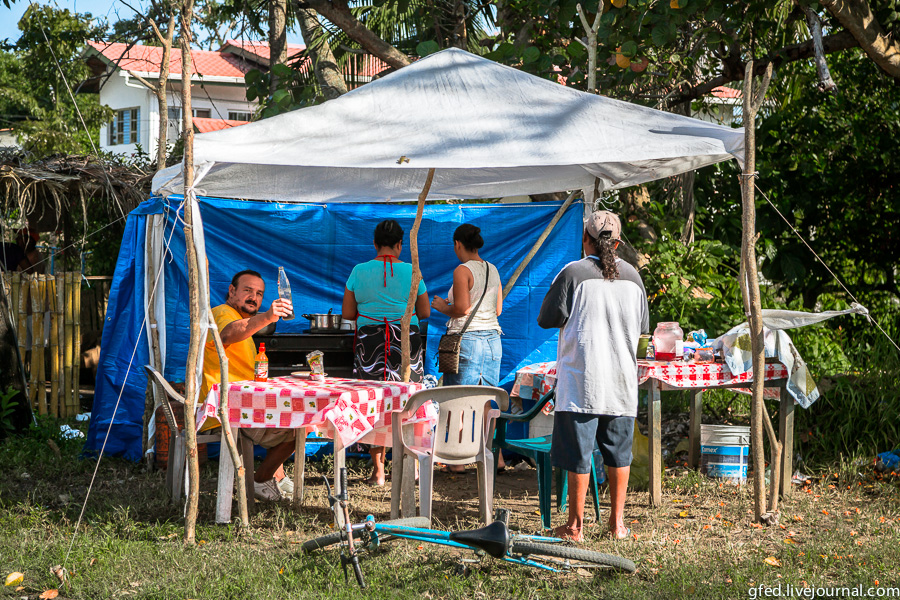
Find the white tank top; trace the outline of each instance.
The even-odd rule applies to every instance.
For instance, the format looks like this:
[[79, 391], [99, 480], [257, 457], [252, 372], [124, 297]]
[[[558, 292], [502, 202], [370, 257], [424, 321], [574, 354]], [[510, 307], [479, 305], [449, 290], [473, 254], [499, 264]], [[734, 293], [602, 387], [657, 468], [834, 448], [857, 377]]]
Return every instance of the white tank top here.
[[[473, 318], [466, 331], [481, 331], [494, 330], [501, 331], [497, 317], [497, 301], [501, 283], [499, 273], [495, 266], [485, 261], [478, 261], [472, 260], [463, 264], [472, 272], [474, 283], [469, 292], [470, 307], [474, 308], [485, 289], [485, 264], [489, 270], [489, 277], [487, 290], [477, 312]], [[451, 319], [448, 323], [448, 333], [460, 333], [469, 315]], [[453, 288], [451, 287], [448, 297], [449, 302], [453, 303]]]

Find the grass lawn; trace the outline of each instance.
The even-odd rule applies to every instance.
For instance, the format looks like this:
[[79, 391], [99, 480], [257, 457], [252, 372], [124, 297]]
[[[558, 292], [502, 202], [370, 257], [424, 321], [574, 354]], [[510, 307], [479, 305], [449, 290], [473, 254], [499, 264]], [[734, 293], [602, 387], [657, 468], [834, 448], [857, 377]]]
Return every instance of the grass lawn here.
[[[875, 479], [870, 466], [835, 470], [811, 485], [796, 488], [781, 504], [781, 525], [757, 528], [751, 522], [752, 498], [750, 488], [722, 485], [685, 469], [671, 468], [664, 480], [663, 506], [650, 510], [645, 493], [630, 493], [626, 512], [634, 538], [623, 542], [603, 540], [601, 524], [590, 524], [585, 547], [628, 557], [638, 564], [638, 572], [630, 577], [606, 573], [557, 575], [493, 560], [462, 565], [457, 551], [395, 540], [380, 554], [363, 557], [363, 569], [371, 588], [360, 592], [355, 583], [345, 584], [337, 552], [302, 555], [299, 543], [329, 531], [324, 489], [316, 472], [324, 466], [311, 463], [306, 507], [295, 513], [288, 503], [260, 503], [249, 532], [213, 524], [215, 463], [204, 466], [197, 547], [183, 546], [181, 511], [165, 498], [162, 472], [146, 473], [140, 466], [115, 459], [103, 458], [79, 530], [74, 530], [96, 462], [78, 459], [82, 441], [59, 440], [53, 424], [45, 422], [27, 437], [0, 444], [0, 574], [24, 572], [23, 583], [0, 588], [0, 598], [36, 598], [47, 589], [59, 589], [59, 598], [429, 598], [753, 598], [761, 586], [801, 588], [870, 587], [883, 590], [880, 597], [900, 597], [900, 481], [895, 477]], [[473, 476], [435, 475], [436, 526], [474, 527], [478, 508]], [[538, 524], [535, 472], [527, 469], [498, 477], [496, 504], [513, 510], [512, 528], [536, 533]], [[389, 508], [388, 491], [357, 483], [351, 487], [351, 501], [360, 520], [369, 512], [386, 519]], [[61, 563], [70, 571], [70, 584], [63, 587], [49, 569]], [[365, 475], [363, 463], [352, 465], [351, 479], [358, 481]]]

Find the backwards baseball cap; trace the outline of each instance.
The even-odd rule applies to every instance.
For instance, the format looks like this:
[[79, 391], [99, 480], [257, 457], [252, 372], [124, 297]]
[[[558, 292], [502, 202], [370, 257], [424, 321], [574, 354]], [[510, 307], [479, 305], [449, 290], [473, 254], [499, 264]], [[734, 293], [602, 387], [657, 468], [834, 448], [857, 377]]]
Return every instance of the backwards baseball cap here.
[[609, 232], [609, 239], [619, 239], [621, 235], [621, 223], [619, 217], [614, 213], [607, 211], [596, 211], [589, 216], [584, 223], [585, 229], [590, 236], [595, 239], [599, 238], [603, 233]]

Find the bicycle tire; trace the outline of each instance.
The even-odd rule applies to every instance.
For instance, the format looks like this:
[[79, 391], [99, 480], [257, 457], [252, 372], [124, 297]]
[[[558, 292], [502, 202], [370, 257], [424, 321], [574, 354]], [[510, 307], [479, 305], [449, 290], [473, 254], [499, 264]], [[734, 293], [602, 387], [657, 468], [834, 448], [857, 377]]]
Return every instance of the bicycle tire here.
[[[345, 532], [336, 531], [304, 542], [301, 548], [303, 552], [308, 553], [317, 550], [326, 548], [340, 543]], [[403, 526], [417, 528], [430, 528], [430, 519], [423, 517], [412, 517], [381, 522], [381, 524]], [[364, 534], [369, 533], [365, 530], [358, 530], [353, 532], [354, 540], [361, 539]]]
[[[513, 539], [510, 549], [510, 554], [543, 556], [580, 562], [600, 566], [609, 567], [618, 571], [632, 573], [636, 570], [636, 566], [631, 560], [617, 556], [569, 546], [522, 541]], [[579, 565], [571, 565], [575, 568]]]

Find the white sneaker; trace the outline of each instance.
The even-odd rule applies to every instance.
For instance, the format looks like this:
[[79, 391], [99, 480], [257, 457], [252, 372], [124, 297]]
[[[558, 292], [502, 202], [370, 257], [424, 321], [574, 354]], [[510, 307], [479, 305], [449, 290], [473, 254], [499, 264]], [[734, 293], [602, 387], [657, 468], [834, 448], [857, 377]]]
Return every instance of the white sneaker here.
[[293, 495], [294, 491], [294, 483], [290, 477], [286, 476], [284, 478], [277, 482], [277, 486], [280, 490], [283, 495], [289, 497]]
[[254, 494], [256, 498], [261, 500], [276, 501], [281, 500], [282, 494], [273, 478], [261, 483], [254, 481]]

